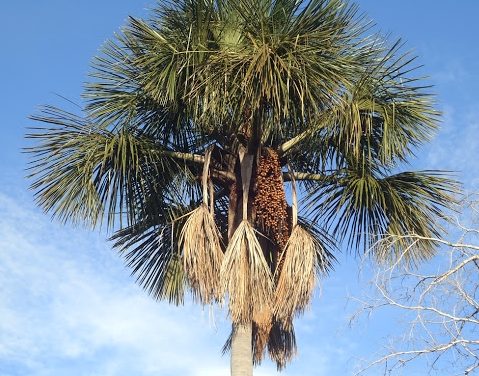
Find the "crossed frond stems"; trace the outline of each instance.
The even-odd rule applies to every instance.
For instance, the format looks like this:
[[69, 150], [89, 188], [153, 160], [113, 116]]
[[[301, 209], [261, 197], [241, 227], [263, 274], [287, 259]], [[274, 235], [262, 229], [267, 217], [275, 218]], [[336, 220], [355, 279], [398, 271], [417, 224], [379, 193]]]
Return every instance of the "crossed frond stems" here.
[[[190, 162], [197, 164], [204, 164], [205, 158], [203, 155], [170, 151], [162, 151], [161, 154], [173, 158]], [[292, 174], [296, 180], [305, 180], [320, 181], [324, 179], [324, 175], [320, 174], [301, 172], [285, 172], [282, 176], [284, 181], [292, 181]], [[217, 177], [226, 179], [231, 182], [235, 182], [236, 178], [233, 172], [211, 168], [211, 172], [213, 177]]]

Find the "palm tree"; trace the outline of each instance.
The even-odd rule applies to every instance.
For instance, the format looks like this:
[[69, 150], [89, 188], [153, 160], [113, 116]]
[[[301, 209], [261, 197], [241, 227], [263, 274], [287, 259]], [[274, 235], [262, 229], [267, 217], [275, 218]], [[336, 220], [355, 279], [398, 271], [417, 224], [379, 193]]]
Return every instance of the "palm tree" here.
[[[414, 58], [401, 52], [401, 42], [390, 45], [381, 35], [367, 35], [371, 25], [358, 15], [358, 8], [341, 0], [183, 0], [174, 4], [162, 2], [147, 21], [130, 18], [127, 26], [106, 45], [93, 64], [92, 78], [85, 90], [86, 110], [79, 116], [51, 106], [33, 118], [43, 124], [27, 136], [33, 139], [31, 173], [37, 203], [59, 220], [108, 227], [117, 248], [143, 287], [155, 298], [181, 304], [188, 291], [201, 305], [227, 301], [233, 329], [224, 349], [231, 349], [231, 375], [251, 375], [253, 362], [260, 362], [266, 352], [282, 369], [295, 353], [293, 319], [308, 307], [317, 279], [331, 270], [340, 244], [355, 252], [367, 251], [379, 261], [401, 260], [412, 263], [431, 257], [436, 245], [433, 241], [411, 242], [411, 232], [427, 239], [441, 235], [437, 219], [451, 202], [457, 184], [439, 171], [400, 172], [401, 163], [436, 132], [439, 115], [424, 84], [412, 75]], [[398, 241], [386, 249], [375, 246], [387, 234], [398, 235]], [[291, 185], [292, 205], [287, 204], [285, 187]]]

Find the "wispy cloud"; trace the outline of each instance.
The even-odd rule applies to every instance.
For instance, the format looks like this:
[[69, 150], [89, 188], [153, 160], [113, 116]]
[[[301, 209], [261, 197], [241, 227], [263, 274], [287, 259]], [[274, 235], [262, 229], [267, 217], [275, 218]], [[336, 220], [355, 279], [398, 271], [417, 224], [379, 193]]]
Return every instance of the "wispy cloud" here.
[[432, 77], [435, 83], [442, 85], [449, 84], [457, 85], [471, 78], [471, 74], [468, 70], [467, 66], [461, 58], [449, 58], [449, 60], [445, 61], [443, 56], [437, 56], [436, 59], [442, 62], [440, 64], [441, 69], [436, 72]]
[[479, 154], [479, 116], [479, 105], [459, 110], [452, 106], [445, 106], [442, 126], [439, 133], [433, 143], [426, 146], [420, 155], [425, 157], [420, 160], [418, 164], [421, 168], [430, 168], [448, 170], [456, 172], [460, 180], [463, 181], [467, 190], [479, 190], [479, 165], [476, 160]]

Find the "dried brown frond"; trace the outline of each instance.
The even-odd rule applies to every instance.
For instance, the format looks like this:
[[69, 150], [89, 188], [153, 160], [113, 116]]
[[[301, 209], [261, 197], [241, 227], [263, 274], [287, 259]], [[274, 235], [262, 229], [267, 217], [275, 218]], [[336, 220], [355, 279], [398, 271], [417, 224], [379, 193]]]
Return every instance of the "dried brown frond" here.
[[263, 358], [268, 342], [273, 320], [271, 307], [266, 307], [260, 311], [256, 312], [253, 317], [253, 358], [254, 364], [260, 364]]
[[295, 313], [302, 313], [307, 307], [312, 297], [316, 281], [316, 271], [324, 271], [325, 265], [327, 265], [326, 254], [320, 242], [309, 232], [297, 224], [293, 230], [278, 264], [282, 267], [276, 271], [277, 275], [277, 286], [275, 292], [275, 299], [273, 311], [275, 317], [286, 325], [290, 322]]
[[253, 320], [258, 327], [268, 329], [268, 332], [271, 327], [272, 323], [272, 309], [269, 305], [264, 307], [260, 310], [255, 310], [253, 317]]
[[194, 297], [203, 304], [209, 304], [215, 300], [217, 301], [221, 299], [220, 284], [220, 273], [223, 256], [221, 245], [220, 234], [213, 217], [206, 204], [202, 204], [196, 209], [190, 213], [180, 234], [179, 241], [180, 246], [183, 251], [183, 260], [186, 277], [192, 290]]
[[[281, 371], [285, 367], [287, 363], [291, 361], [297, 352], [296, 340], [292, 321], [285, 325], [279, 321], [274, 320], [269, 334], [268, 347], [269, 356], [276, 363], [278, 371]], [[286, 326], [289, 329], [285, 329]]]
[[221, 283], [222, 291], [229, 294], [229, 311], [233, 322], [238, 324], [251, 322], [255, 313], [271, 306], [273, 286], [271, 273], [258, 240], [252, 227], [245, 219], [239, 225], [232, 236], [225, 254], [221, 270]]

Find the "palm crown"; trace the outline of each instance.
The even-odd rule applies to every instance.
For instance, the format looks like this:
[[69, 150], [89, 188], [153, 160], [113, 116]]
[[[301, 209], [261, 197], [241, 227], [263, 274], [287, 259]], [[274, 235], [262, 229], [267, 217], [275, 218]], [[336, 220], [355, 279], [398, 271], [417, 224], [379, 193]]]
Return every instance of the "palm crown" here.
[[[230, 314], [235, 326], [253, 321], [255, 360], [260, 360], [266, 345], [279, 366], [283, 366], [294, 350], [293, 317], [308, 305], [317, 276], [331, 269], [338, 240], [352, 250], [370, 250], [381, 262], [400, 258], [412, 263], [433, 255], [434, 242], [409, 243], [402, 235], [414, 233], [429, 239], [440, 235], [436, 220], [458, 186], [439, 171], [397, 172], [414, 148], [430, 139], [437, 127], [438, 114], [421, 81], [412, 76], [414, 58], [401, 52], [400, 41], [388, 47], [384, 37], [365, 36], [371, 25], [357, 14], [357, 7], [340, 0], [184, 0], [176, 5], [162, 3], [147, 22], [131, 18], [122, 32], [104, 46], [102, 54], [94, 60], [91, 82], [85, 88], [86, 109], [81, 117], [50, 106], [34, 119], [44, 123], [28, 136], [37, 141], [33, 147], [32, 178], [38, 204], [60, 219], [97, 225], [105, 223], [116, 232], [112, 237], [140, 282], [154, 297], [180, 303], [188, 290], [203, 304], [219, 301], [228, 293]], [[385, 234], [398, 235], [397, 241], [386, 248], [377, 246]], [[284, 184], [291, 181], [294, 195], [292, 208], [287, 205]], [[296, 198], [296, 181], [302, 202], [299, 219]]]

